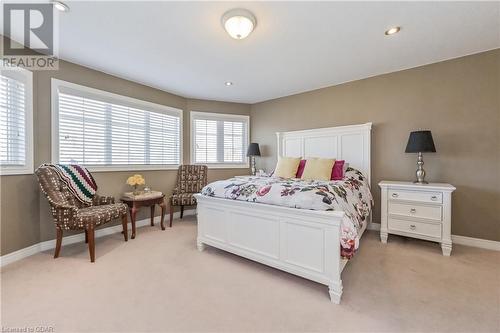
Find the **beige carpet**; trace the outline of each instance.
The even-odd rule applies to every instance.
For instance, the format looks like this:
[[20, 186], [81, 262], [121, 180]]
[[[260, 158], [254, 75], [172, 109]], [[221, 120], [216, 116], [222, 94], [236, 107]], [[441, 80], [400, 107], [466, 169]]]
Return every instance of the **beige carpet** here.
[[500, 253], [455, 245], [451, 258], [443, 257], [437, 244], [391, 236], [387, 245], [381, 245], [376, 232], [367, 232], [363, 238], [360, 251], [343, 272], [344, 293], [341, 305], [330, 304], [326, 287], [211, 248], [199, 253], [195, 247], [196, 226], [194, 218], [190, 217], [181, 222], [176, 221], [173, 228], [162, 232], [157, 226], [138, 229], [137, 239], [124, 243], [120, 234], [98, 239], [96, 245], [97, 262], [91, 265], [84, 243], [63, 247], [60, 259], [52, 260], [52, 252], [41, 253], [5, 267], [1, 275], [2, 327], [52, 326], [55, 332], [84, 331], [200, 331], [252, 332], [263, 331], [372, 331], [395, 332], [406, 331], [491, 332], [500, 331]]

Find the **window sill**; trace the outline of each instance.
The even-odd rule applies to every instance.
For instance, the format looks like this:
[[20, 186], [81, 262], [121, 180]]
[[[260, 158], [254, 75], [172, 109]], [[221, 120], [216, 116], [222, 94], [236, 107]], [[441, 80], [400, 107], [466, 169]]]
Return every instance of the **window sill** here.
[[[85, 167], [91, 172], [116, 172], [145, 171], [178, 170], [179, 165], [139, 165], [117, 166], [100, 166], [82, 165]], [[247, 164], [206, 164], [198, 163], [195, 165], [206, 165], [210, 169], [248, 169], [251, 167]], [[31, 175], [33, 172], [31, 170]]]
[[83, 165], [91, 172], [115, 172], [138, 171], [150, 171], [171, 170], [178, 170], [179, 165], [139, 165], [117, 166], [95, 166]]
[[198, 165], [208, 165], [206, 166], [210, 169], [248, 169], [251, 167], [247, 164], [211, 164], [195, 163]]
[[33, 168], [27, 167], [18, 168], [0, 167], [0, 176], [19, 175], [32, 175], [34, 172]]

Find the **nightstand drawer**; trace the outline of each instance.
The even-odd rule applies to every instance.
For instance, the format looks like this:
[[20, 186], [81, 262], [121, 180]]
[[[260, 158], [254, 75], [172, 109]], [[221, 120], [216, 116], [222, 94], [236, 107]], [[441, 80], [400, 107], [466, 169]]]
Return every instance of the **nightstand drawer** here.
[[389, 202], [388, 209], [389, 215], [393, 214], [398, 215], [434, 220], [441, 221], [442, 217], [442, 207], [438, 206], [411, 204], [395, 202]]
[[415, 191], [395, 190], [389, 190], [388, 196], [392, 200], [401, 200], [416, 201], [434, 203], [442, 203], [442, 193], [438, 192]]
[[398, 231], [437, 238], [441, 238], [441, 224], [428, 223], [411, 221], [395, 219], [390, 217], [388, 220], [388, 229], [394, 231]]

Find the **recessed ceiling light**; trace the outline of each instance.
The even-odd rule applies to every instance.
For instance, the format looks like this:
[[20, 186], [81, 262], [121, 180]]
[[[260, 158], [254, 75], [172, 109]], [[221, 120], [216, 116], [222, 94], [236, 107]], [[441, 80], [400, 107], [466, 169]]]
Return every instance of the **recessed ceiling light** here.
[[58, 1], [54, 1], [52, 2], [54, 6], [57, 10], [58, 10], [62, 12], [67, 12], [69, 11], [69, 7], [65, 4], [62, 2]]
[[254, 29], [256, 25], [256, 20], [254, 15], [249, 11], [245, 9], [232, 9], [224, 14], [222, 17], [222, 24], [224, 28], [231, 37], [235, 39], [243, 39], [247, 37]]
[[385, 31], [385, 35], [392, 35], [398, 33], [401, 29], [401, 27], [397, 26], [395, 27], [393, 27]]
[[225, 83], [226, 86], [229, 86], [233, 85], [233, 82], [228, 81], [226, 82]]

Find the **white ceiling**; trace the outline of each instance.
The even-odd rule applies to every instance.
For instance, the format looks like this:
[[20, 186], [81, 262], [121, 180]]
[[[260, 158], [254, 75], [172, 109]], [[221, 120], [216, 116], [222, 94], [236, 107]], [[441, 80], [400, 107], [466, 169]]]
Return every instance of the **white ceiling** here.
[[[238, 2], [80, 2], [70, 1], [70, 12], [60, 16], [60, 58], [187, 97], [206, 99], [252, 103], [448, 59], [500, 47], [500, 2]], [[249, 9], [257, 17], [257, 28], [246, 40], [235, 40], [229, 37], [220, 24], [221, 15], [229, 9], [237, 7]], [[386, 29], [396, 25], [402, 26], [401, 33], [388, 37], [383, 34]], [[231, 81], [235, 84], [227, 88], [224, 81]]]

